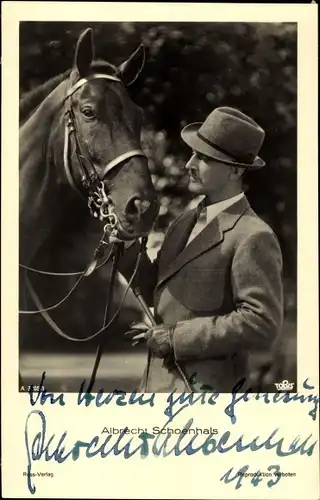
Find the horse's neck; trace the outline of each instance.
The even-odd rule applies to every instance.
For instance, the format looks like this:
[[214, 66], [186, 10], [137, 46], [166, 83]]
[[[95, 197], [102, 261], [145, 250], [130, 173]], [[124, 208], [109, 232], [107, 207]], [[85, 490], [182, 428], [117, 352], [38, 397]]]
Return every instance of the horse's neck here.
[[[92, 261], [94, 250], [96, 249], [103, 234], [103, 224], [91, 216], [87, 207], [86, 203], [77, 203], [77, 199], [70, 199], [64, 207], [63, 216], [59, 218], [59, 223], [49, 236], [36, 257], [35, 267], [39, 266], [44, 269], [56, 272], [74, 272], [85, 269], [88, 264]], [[104, 245], [105, 254], [107, 255], [110, 248]]]
[[47, 97], [35, 112], [20, 129], [20, 152], [19, 200], [20, 248], [20, 262], [27, 264], [32, 258], [51, 231], [59, 216], [59, 211], [63, 210], [63, 204], [62, 187], [59, 183], [57, 173], [50, 158], [49, 143], [50, 132], [59, 111], [62, 117], [62, 102], [66, 84], [65, 80]]

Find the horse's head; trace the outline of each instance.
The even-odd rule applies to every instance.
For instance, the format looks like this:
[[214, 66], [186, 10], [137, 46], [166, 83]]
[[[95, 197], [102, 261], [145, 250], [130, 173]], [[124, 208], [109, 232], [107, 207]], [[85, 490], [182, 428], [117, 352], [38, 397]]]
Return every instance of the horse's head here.
[[[96, 184], [103, 187], [118, 219], [117, 232], [125, 239], [132, 239], [149, 232], [157, 215], [159, 206], [148, 167], [147, 159], [141, 150], [141, 141], [142, 110], [132, 102], [126, 88], [136, 79], [144, 65], [144, 50], [141, 45], [130, 58], [118, 67], [102, 61], [95, 61], [92, 32], [89, 28], [80, 37], [77, 43], [73, 67], [68, 80], [65, 107], [66, 115], [69, 120], [64, 146], [64, 162], [63, 177], [64, 181], [75, 185], [87, 198], [90, 189], [85, 190], [83, 181], [90, 182], [90, 176], [99, 175]], [[52, 144], [61, 143], [61, 126], [52, 135]], [[101, 191], [92, 197], [96, 199]], [[65, 128], [67, 122], [63, 119]]]

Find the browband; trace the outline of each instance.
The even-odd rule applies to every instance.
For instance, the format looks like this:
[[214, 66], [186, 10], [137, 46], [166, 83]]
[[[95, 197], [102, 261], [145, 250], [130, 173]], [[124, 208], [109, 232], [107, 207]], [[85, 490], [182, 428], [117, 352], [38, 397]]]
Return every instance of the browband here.
[[104, 74], [96, 73], [98, 74], [93, 74], [85, 78], [80, 79], [80, 80], [71, 87], [67, 93], [65, 99], [69, 97], [77, 90], [83, 85], [88, 82], [95, 79], [106, 79], [112, 81], [119, 82], [117, 83], [122, 83], [121, 79], [117, 78], [119, 77]]

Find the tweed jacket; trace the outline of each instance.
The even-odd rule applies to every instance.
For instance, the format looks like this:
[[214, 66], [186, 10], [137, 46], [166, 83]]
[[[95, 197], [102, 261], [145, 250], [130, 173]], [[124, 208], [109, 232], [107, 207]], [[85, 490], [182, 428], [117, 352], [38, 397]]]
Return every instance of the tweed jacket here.
[[[145, 259], [137, 282], [149, 304], [154, 304], [157, 322], [175, 326], [173, 336], [174, 356], [195, 391], [209, 387], [220, 392], [230, 392], [240, 379], [247, 376], [247, 363], [249, 351], [267, 349], [281, 332], [283, 317], [282, 256], [278, 240], [270, 227], [258, 217], [249, 205], [247, 198], [243, 198], [219, 214], [189, 245], [185, 246], [196, 220], [198, 210], [194, 209], [183, 213], [169, 228], [155, 262]], [[178, 371], [164, 360], [151, 355], [140, 389], [146, 392], [184, 392], [186, 387]]]

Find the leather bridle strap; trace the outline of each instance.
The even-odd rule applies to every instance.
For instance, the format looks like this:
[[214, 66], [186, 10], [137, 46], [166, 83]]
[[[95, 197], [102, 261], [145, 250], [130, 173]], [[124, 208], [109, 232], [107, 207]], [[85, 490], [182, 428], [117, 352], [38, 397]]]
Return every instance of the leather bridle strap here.
[[107, 164], [104, 168], [103, 171], [102, 180], [104, 179], [108, 172], [121, 163], [127, 160], [132, 157], [139, 156], [141, 156], [146, 157], [145, 153], [141, 150], [139, 149], [136, 149], [129, 151], [118, 156]]
[[[94, 165], [83, 151], [77, 135], [75, 119], [70, 100], [66, 107], [66, 120], [64, 143], [64, 148], [63, 161], [65, 173], [70, 186], [82, 196], [83, 194], [75, 182], [69, 162], [69, 138], [71, 133], [74, 133], [74, 136], [76, 148], [76, 153], [78, 160], [81, 177], [83, 185], [88, 189], [93, 186], [96, 181], [102, 181], [105, 177], [112, 169], [130, 158], [137, 156], [141, 156], [146, 157], [145, 153], [140, 149], [134, 149], [121, 154], [112, 160], [103, 168], [101, 173], [99, 175]], [[71, 87], [66, 94], [65, 101], [69, 100], [72, 95], [85, 84], [96, 79], [104, 79], [115, 82], [122, 83], [118, 77], [105, 74], [96, 73], [85, 78], [82, 78]]]
[[[73, 178], [70, 167], [69, 162], [69, 135], [71, 131], [67, 124], [65, 127], [64, 142], [63, 163], [64, 167], [64, 171], [66, 175], [68, 181], [73, 190], [77, 192], [80, 196], [84, 196], [78, 188]], [[82, 168], [81, 165], [80, 168]]]
[[97, 79], [106, 79], [110, 81], [114, 81], [120, 83], [122, 83], [121, 79], [115, 76], [104, 74], [96, 73], [84, 78], [82, 78], [72, 86], [69, 90], [66, 95], [66, 99], [71, 96], [71, 95], [85, 84], [92, 80]]

